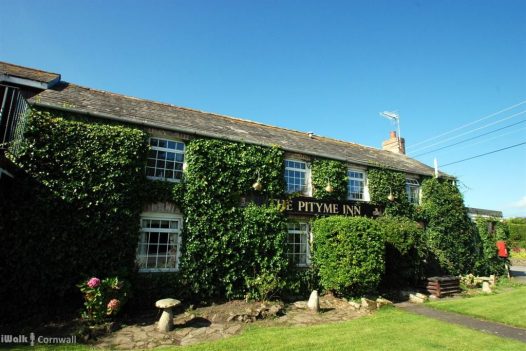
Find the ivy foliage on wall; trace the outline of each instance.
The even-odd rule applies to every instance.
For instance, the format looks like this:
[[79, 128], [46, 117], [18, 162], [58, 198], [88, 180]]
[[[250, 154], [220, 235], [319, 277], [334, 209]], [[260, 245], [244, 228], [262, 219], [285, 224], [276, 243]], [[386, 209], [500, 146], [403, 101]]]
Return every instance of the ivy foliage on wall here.
[[475, 272], [480, 275], [486, 275], [495, 274], [500, 275], [505, 273], [505, 267], [504, 265], [508, 260], [498, 257], [498, 250], [495, 243], [500, 240], [507, 241], [509, 238], [509, 231], [508, 224], [496, 218], [476, 218], [476, 226], [481, 243], [482, 252], [478, 256], [476, 261]]
[[[347, 179], [347, 167], [343, 162], [332, 160], [318, 159], [313, 161], [311, 170], [311, 174], [313, 189], [313, 197], [320, 199], [333, 199], [342, 201], [347, 199], [348, 190], [347, 187], [348, 180]], [[332, 188], [333, 192], [327, 192], [327, 186], [329, 183]]]
[[452, 181], [432, 178], [424, 181], [422, 185], [422, 214], [427, 224], [426, 233], [426, 243], [431, 254], [430, 260], [439, 264], [434, 267], [430, 267], [430, 274], [451, 274], [455, 275], [472, 273], [477, 259], [481, 254], [480, 240], [473, 224], [467, 214], [462, 195], [456, 185]]
[[[371, 202], [385, 207], [385, 215], [402, 216], [410, 218], [413, 218], [415, 210], [413, 205], [409, 203], [405, 187], [406, 183], [406, 175], [403, 173], [383, 168], [370, 168], [367, 172], [369, 193]], [[387, 200], [391, 193], [394, 197], [393, 201]]]
[[[25, 136], [26, 140], [16, 161], [32, 180], [25, 182], [17, 192], [29, 197], [9, 207], [10, 215], [2, 218], [4, 230], [11, 239], [0, 246], [0, 257], [10, 258], [9, 272], [2, 272], [2, 277], [10, 277], [10, 283], [1, 286], [16, 287], [17, 301], [38, 301], [43, 307], [47, 298], [53, 304], [58, 296], [63, 296], [71, 292], [81, 277], [118, 275], [123, 278], [133, 270], [138, 234], [138, 219], [142, 206], [141, 194], [144, 186], [144, 162], [147, 149], [147, 135], [137, 128], [76, 120], [71, 116], [62, 116], [43, 111], [32, 111]], [[35, 250], [29, 254], [26, 252], [29, 247]], [[28, 203], [33, 209], [26, 209]]]
[[[261, 195], [272, 199], [284, 195], [284, 164], [283, 151], [276, 147], [265, 147], [218, 140], [196, 139], [187, 144], [186, 154], [188, 167], [185, 177], [184, 207], [185, 221], [183, 249], [181, 267], [186, 283], [193, 292], [203, 297], [223, 296], [234, 298], [244, 297], [249, 292], [249, 288], [256, 289], [253, 280], [260, 276], [271, 274], [277, 278], [284, 273], [287, 262], [285, 255], [286, 234], [285, 217], [275, 206], [268, 206], [240, 208], [241, 195]], [[263, 187], [258, 193], [252, 189], [252, 184], [259, 179]]]

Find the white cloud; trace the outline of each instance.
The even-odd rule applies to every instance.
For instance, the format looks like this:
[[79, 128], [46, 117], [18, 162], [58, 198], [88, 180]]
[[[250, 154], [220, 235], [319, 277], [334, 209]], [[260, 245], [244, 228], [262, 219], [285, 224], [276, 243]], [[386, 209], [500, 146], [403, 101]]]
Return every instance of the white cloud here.
[[526, 196], [523, 196], [521, 199], [516, 202], [515, 201], [512, 205], [512, 207], [517, 208], [526, 208]]

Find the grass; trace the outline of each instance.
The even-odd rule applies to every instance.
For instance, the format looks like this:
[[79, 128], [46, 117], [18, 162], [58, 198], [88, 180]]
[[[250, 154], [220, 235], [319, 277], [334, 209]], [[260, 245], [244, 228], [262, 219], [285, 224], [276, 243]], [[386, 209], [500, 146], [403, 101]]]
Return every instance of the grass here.
[[438, 301], [429, 303], [429, 306], [437, 309], [459, 313], [490, 321], [492, 321], [523, 328], [526, 328], [526, 291], [526, 285], [522, 285], [506, 291], [501, 292], [497, 294], [485, 295], [479, 295], [468, 298], [445, 301]]
[[[186, 351], [213, 350], [351, 350], [387, 350], [391, 351], [404, 350], [524, 350], [525, 344], [517, 341], [501, 338], [405, 312], [394, 308], [388, 308], [380, 311], [371, 316], [345, 322], [305, 327], [273, 327], [269, 328], [253, 327], [238, 336], [214, 342], [205, 343], [182, 348]], [[162, 350], [180, 350], [173, 348], [165, 348]]]
[[513, 248], [510, 253], [510, 258], [519, 259], [526, 259], [526, 249], [524, 248]]
[[[524, 350], [525, 344], [520, 342], [474, 331], [466, 328], [416, 315], [393, 308], [385, 308], [370, 316], [344, 322], [303, 327], [264, 327], [254, 326], [249, 328], [240, 335], [222, 340], [183, 347], [165, 347], [158, 350], [194, 351], [207, 350], [308, 350], [315, 349], [320, 351], [327, 350], [387, 350], [391, 351], [404, 350]], [[59, 349], [52, 345], [32, 348], [28, 346], [10, 348], [14, 350], [24, 351], [37, 350], [73, 350], [80, 351], [92, 349], [81, 345]]]

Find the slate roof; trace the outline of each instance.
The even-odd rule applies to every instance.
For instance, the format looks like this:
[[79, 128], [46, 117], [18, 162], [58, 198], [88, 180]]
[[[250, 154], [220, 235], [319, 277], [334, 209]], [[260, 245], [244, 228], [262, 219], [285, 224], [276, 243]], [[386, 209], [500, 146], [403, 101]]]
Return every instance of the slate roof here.
[[[382, 166], [414, 174], [433, 175], [435, 169], [407, 156], [349, 142], [314, 135], [310, 137], [308, 133], [271, 126], [251, 121], [171, 105], [84, 87], [66, 82], [61, 82], [48, 89], [44, 90], [29, 99], [29, 103], [38, 106], [65, 109], [98, 117], [111, 119], [190, 134], [271, 146], [276, 145], [287, 151], [320, 157], [336, 159], [367, 166]], [[27, 75], [33, 75], [35, 70], [27, 69]], [[25, 74], [23, 68], [21, 74]]]
[[53, 73], [31, 68], [15, 65], [8, 63], [0, 61], [0, 75], [4, 75], [31, 80], [47, 84], [51, 84], [60, 80], [60, 74]]

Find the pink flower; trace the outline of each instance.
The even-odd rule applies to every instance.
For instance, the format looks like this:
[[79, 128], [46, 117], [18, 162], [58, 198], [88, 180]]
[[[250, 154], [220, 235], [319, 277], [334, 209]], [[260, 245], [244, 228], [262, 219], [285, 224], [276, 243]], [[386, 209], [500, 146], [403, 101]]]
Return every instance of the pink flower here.
[[93, 288], [95, 288], [99, 286], [101, 282], [99, 278], [93, 277], [87, 283], [88, 287]]
[[107, 305], [108, 310], [110, 310], [110, 311], [118, 309], [120, 305], [120, 301], [117, 299], [113, 299], [109, 301]]

